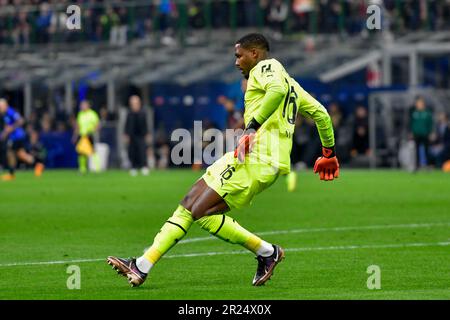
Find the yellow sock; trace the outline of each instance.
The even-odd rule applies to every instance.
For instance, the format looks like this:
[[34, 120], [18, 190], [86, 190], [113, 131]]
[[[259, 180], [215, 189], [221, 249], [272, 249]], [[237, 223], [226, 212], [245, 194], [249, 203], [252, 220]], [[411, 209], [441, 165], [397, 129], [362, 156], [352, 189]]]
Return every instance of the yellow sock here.
[[291, 171], [287, 176], [287, 181], [288, 191], [291, 192], [295, 191], [296, 190], [297, 182], [297, 175], [295, 171]]
[[93, 153], [95, 154], [92, 154], [92, 159], [94, 167], [94, 171], [96, 172], [100, 172], [101, 168], [101, 165], [99, 155], [97, 153]]
[[145, 252], [143, 256], [153, 265], [172, 247], [180, 240], [183, 238], [192, 224], [193, 220], [190, 211], [186, 209], [180, 205], [173, 214], [162, 227], [159, 233], [155, 236], [154, 241], [151, 247]]
[[78, 158], [79, 167], [79, 171], [82, 173], [86, 173], [87, 169], [87, 157], [83, 155], [79, 155]]
[[201, 227], [209, 232], [213, 235], [218, 237], [228, 242], [241, 245], [258, 255], [268, 253], [269, 256], [273, 249], [271, 245], [264, 241], [254, 234], [245, 229], [241, 226], [235, 220], [228, 216], [224, 215], [212, 215], [203, 217], [196, 221]]

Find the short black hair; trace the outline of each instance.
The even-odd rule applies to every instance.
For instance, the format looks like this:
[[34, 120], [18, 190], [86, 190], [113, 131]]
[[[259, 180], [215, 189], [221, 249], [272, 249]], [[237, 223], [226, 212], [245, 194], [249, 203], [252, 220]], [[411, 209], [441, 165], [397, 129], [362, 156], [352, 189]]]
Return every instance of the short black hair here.
[[250, 33], [239, 39], [236, 43], [236, 44], [240, 44], [243, 48], [247, 49], [256, 48], [263, 49], [270, 52], [270, 48], [268, 40], [261, 34], [257, 33]]

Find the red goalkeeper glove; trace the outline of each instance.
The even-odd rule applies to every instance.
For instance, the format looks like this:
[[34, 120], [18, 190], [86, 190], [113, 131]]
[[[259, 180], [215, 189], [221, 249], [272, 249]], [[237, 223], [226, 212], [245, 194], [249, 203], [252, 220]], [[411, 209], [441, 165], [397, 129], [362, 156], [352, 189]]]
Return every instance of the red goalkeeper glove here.
[[242, 135], [234, 152], [234, 156], [236, 159], [237, 157], [240, 162], [244, 162], [246, 154], [250, 153], [252, 150], [255, 141], [254, 140], [256, 135], [256, 131], [260, 126], [260, 124], [254, 119], [252, 119], [246, 128], [243, 135]]
[[327, 181], [331, 181], [339, 176], [339, 164], [337, 158], [335, 154], [334, 147], [330, 148], [322, 147], [322, 152], [323, 156], [318, 158], [315, 163], [314, 168], [314, 173], [319, 173], [320, 179]]
[[239, 140], [238, 145], [234, 152], [234, 156], [236, 159], [237, 157], [240, 162], [244, 162], [245, 156], [247, 154], [251, 152], [254, 143], [254, 139], [256, 134], [253, 132], [249, 133], [245, 133]]

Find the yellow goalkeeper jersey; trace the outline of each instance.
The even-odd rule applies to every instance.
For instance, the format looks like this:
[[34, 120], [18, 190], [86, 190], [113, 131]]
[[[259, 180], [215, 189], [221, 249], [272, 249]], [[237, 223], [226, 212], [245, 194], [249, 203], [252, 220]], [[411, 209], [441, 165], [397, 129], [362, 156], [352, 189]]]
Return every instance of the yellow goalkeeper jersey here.
[[99, 118], [97, 114], [94, 110], [90, 109], [82, 111], [80, 111], [77, 116], [77, 123], [79, 127], [79, 134], [82, 136], [91, 135], [89, 134], [94, 134], [97, 126], [99, 122]]
[[255, 144], [249, 156], [250, 163], [266, 163], [278, 168], [281, 174], [287, 174], [290, 170], [290, 156], [297, 112], [306, 117], [311, 118], [315, 121], [323, 146], [328, 147], [334, 146], [334, 135], [331, 120], [325, 108], [299, 85], [286, 71], [280, 62], [275, 59], [267, 59], [259, 62], [250, 72], [245, 95], [245, 109], [244, 118], [246, 126], [254, 118], [267, 91], [272, 87], [283, 88], [285, 97], [277, 108], [258, 130], [255, 139]]

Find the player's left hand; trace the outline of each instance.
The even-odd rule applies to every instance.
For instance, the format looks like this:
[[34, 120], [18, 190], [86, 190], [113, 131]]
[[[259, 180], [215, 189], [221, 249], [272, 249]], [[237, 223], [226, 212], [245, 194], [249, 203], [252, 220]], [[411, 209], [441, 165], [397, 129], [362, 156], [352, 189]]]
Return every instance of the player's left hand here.
[[331, 181], [339, 177], [339, 164], [333, 148], [329, 148], [323, 147], [322, 152], [323, 156], [319, 157], [316, 161], [314, 167], [314, 173], [319, 173], [320, 179], [327, 181]]
[[14, 130], [12, 126], [5, 126], [4, 130], [1, 133], [1, 140], [6, 140], [10, 133]]
[[254, 142], [255, 136], [256, 135], [253, 131], [249, 133], [244, 133], [244, 134], [239, 140], [237, 148], [235, 149], [234, 156], [236, 159], [237, 157], [240, 162], [244, 162], [245, 156], [247, 154], [251, 152], [255, 141]]
[[5, 126], [4, 131], [6, 135], [8, 135], [14, 131], [14, 127], [12, 126]]

